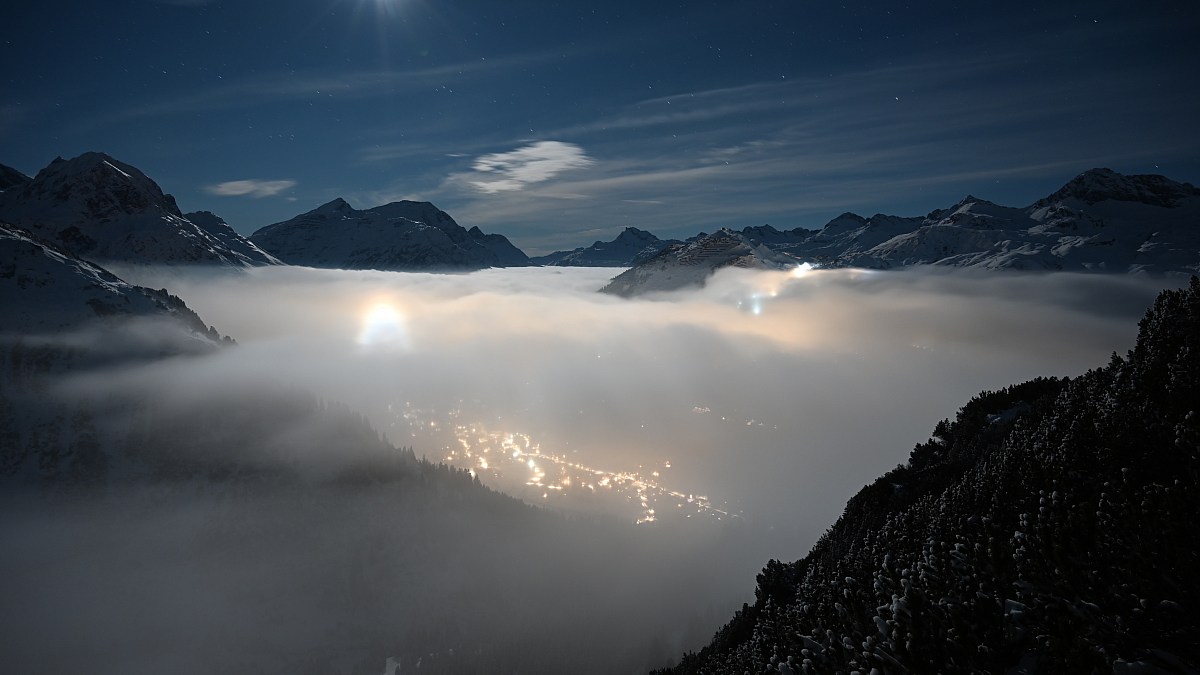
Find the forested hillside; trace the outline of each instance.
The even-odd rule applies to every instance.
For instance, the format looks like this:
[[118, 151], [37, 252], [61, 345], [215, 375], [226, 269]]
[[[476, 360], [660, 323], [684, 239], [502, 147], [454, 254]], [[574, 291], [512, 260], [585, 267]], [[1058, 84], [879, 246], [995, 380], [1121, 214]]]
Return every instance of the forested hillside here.
[[1196, 672], [1200, 667], [1200, 510], [1196, 490], [1200, 467], [1200, 280], [1193, 276], [1187, 289], [1162, 292], [1141, 322], [1135, 347], [1123, 358], [1114, 354], [1109, 364], [1074, 379], [1039, 379], [974, 397], [950, 420], [938, 423], [931, 438], [913, 449], [910, 459], [859, 492], [806, 558], [793, 563], [770, 561], [757, 578], [756, 602], [743, 607], [699, 654], [688, 654], [670, 673], [937, 673]]

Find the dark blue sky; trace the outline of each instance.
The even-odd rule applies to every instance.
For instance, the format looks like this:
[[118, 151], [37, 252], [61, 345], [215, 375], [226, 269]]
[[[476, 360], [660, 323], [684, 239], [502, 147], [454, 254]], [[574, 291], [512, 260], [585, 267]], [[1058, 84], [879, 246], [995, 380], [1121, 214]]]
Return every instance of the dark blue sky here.
[[432, 201], [465, 225], [503, 233], [531, 254], [609, 239], [629, 224], [671, 237], [727, 226], [817, 227], [842, 211], [915, 215], [952, 204], [968, 192], [1002, 203], [1024, 206], [1094, 165], [1200, 183], [1200, 45], [1200, 13], [1193, 2], [826, 2], [752, 0], [743, 3], [610, 0], [593, 4], [523, 0], [52, 0], [8, 4], [0, 35], [5, 65], [0, 103], [0, 161], [32, 174], [57, 156], [99, 149], [141, 168], [189, 210], [212, 210], [246, 233], [342, 196], [361, 209], [405, 197]]

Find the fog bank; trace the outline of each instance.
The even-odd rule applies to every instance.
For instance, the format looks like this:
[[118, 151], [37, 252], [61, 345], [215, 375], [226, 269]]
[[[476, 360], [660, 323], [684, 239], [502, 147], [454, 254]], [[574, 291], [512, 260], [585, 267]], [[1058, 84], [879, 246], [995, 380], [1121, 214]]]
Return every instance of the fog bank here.
[[[200, 372], [158, 374], [187, 381], [233, 377], [295, 383], [364, 412], [395, 443], [412, 445], [418, 454], [476, 467], [483, 481], [514, 491], [514, 467], [482, 469], [478, 457], [464, 457], [450, 427], [467, 424], [503, 434], [521, 433], [561, 459], [612, 472], [660, 472], [656, 480], [667, 490], [703, 496], [772, 534], [764, 546], [774, 557], [797, 558], [839, 513], [847, 497], [868, 481], [907, 458], [908, 450], [975, 393], [1042, 375], [1076, 375], [1131, 346], [1138, 319], [1163, 282], [1120, 276], [1012, 273], [815, 271], [803, 275], [726, 269], [704, 289], [632, 301], [595, 293], [616, 271], [609, 269], [531, 268], [444, 275], [260, 267], [240, 276], [184, 275], [163, 280], [208, 322], [241, 343], [203, 364]], [[517, 493], [537, 503], [543, 482]]]
[[[704, 289], [628, 301], [596, 293], [614, 269], [533, 268], [443, 275], [262, 268], [235, 275], [193, 271], [121, 270], [136, 283], [168, 288], [240, 345], [182, 357], [122, 360], [111, 344], [130, 330], [152, 354], [180, 329], [169, 321], [38, 337], [36, 343], [105, 358], [70, 360], [6, 393], [34, 453], [86, 453], [76, 478], [102, 467], [117, 477], [158, 465], [168, 472], [152, 480], [116, 480], [91, 492], [6, 493], [0, 503], [0, 536], [10, 552], [0, 560], [6, 599], [0, 627], [11, 643], [6, 663], [22, 671], [189, 672], [372, 673], [392, 659], [405, 672], [645, 672], [703, 644], [742, 602], [753, 600], [753, 576], [769, 558], [799, 559], [860, 487], [906, 459], [911, 448], [976, 393], [1042, 375], [1076, 375], [1131, 346], [1138, 320], [1160, 286], [1152, 280], [1108, 276], [826, 271], [802, 274], [725, 270]], [[419, 464], [378, 437], [381, 430], [393, 444], [453, 466], [544, 511], [474, 488], [471, 476]]]

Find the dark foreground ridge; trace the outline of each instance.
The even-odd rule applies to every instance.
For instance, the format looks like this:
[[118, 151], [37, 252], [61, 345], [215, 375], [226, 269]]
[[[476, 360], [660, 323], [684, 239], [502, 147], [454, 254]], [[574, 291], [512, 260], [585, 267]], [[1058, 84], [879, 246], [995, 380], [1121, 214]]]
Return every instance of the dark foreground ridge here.
[[711, 644], [662, 673], [1073, 673], [1200, 673], [1200, 511], [1196, 490], [1200, 466], [1200, 280], [1192, 276], [1188, 289], [1162, 292], [1142, 320], [1135, 349], [1075, 379], [1039, 379], [974, 397], [953, 420], [938, 423], [930, 440], [915, 447], [909, 460], [859, 492], [806, 558], [790, 564], [772, 560], [757, 577], [756, 599], [717, 632]]

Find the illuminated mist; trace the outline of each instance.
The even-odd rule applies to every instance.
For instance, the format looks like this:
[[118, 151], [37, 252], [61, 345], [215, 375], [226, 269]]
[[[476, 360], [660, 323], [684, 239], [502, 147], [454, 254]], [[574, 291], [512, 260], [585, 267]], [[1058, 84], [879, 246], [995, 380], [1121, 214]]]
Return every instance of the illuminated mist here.
[[[123, 655], [101, 672], [209, 672], [258, 668], [271, 672], [378, 672], [387, 659], [437, 673], [482, 663], [518, 671], [635, 672], [665, 664], [702, 644], [755, 589], [745, 584], [769, 558], [800, 558], [861, 486], [906, 459], [911, 448], [975, 393], [1042, 375], [1077, 375], [1131, 346], [1138, 319], [1161, 285], [1150, 280], [1114, 276], [835, 271], [722, 271], [702, 290], [628, 301], [595, 292], [615, 273], [610, 269], [532, 268], [445, 275], [260, 268], [236, 275], [135, 268], [117, 272], [143, 285], [168, 288], [239, 345], [205, 356], [65, 377], [58, 392], [105, 397], [129, 389], [170, 395], [182, 409], [201, 397], [252, 398], [266, 387], [295, 387], [362, 413], [395, 445], [472, 472], [482, 483], [569, 517], [496, 512], [481, 520], [468, 504], [434, 511], [417, 496], [389, 494], [385, 486], [250, 495], [215, 491], [131, 499], [22, 511], [19, 504], [5, 509], [0, 536], [27, 544], [0, 562], [0, 579], [22, 579], [0, 617], [0, 629], [18, 638], [14, 664], [68, 668], [77, 656]], [[272, 430], [274, 448], [310, 433], [300, 428]], [[76, 641], [75, 652], [55, 652], [47, 641], [58, 634]], [[318, 455], [289, 459], [319, 469], [335, 459]]]
[[1162, 284], [1136, 278], [1081, 275], [990, 275], [798, 270], [790, 273], [725, 270], [701, 290], [629, 302], [593, 292], [614, 273], [608, 269], [537, 268], [486, 271], [467, 275], [401, 274], [262, 267], [242, 276], [150, 278], [175, 288], [206, 320], [239, 339], [240, 346], [202, 364], [205, 373], [297, 384], [363, 412], [395, 443], [414, 446], [418, 454], [475, 468], [485, 483], [497, 484], [487, 469], [463, 457], [464, 427], [496, 435], [494, 452], [514, 432], [556, 457], [609, 473], [638, 472], [670, 491], [702, 496], [753, 523], [787, 531], [772, 543], [771, 555], [796, 558], [839, 513], [845, 499], [870, 479], [906, 459], [909, 449], [974, 393], [1041, 375], [1076, 375], [1130, 346], [1139, 316]]

